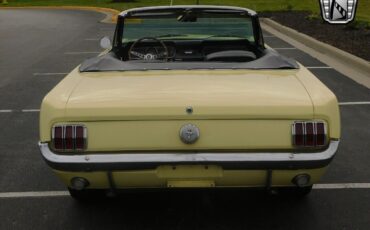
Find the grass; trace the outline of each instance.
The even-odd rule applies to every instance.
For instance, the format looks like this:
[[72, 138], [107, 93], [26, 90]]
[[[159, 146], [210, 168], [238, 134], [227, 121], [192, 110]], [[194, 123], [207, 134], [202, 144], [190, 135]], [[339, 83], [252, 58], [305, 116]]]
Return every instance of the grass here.
[[[266, 11], [303, 10], [310, 11], [315, 14], [320, 14], [320, 9], [318, 0], [223, 0], [225, 1], [217, 0], [199, 0], [200, 4], [219, 5], [229, 5], [245, 7], [252, 9], [258, 12]], [[119, 10], [120, 11], [135, 7], [165, 5], [169, 5], [171, 0], [126, 0], [126, 2], [120, 3], [113, 3], [112, 0], [8, 0], [8, 6], [93, 6], [110, 8]], [[370, 0], [359, 0], [355, 19], [363, 21], [370, 22]], [[197, 0], [173, 0], [174, 5], [187, 4], [195, 4]]]

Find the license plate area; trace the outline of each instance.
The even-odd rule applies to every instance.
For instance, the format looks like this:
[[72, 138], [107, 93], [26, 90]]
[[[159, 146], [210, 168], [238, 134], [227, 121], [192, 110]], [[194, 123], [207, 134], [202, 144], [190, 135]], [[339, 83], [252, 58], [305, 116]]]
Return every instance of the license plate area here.
[[182, 181], [176, 180], [173, 181], [171, 180], [167, 182], [167, 187], [172, 188], [200, 188], [215, 187], [215, 182], [210, 180], [196, 180], [198, 181], [192, 180], [186, 180]]
[[171, 179], [188, 180], [192, 180], [196, 181], [200, 180], [211, 179], [219, 178], [223, 176], [223, 171], [222, 167], [213, 165], [166, 165], [162, 166], [157, 167], [157, 176], [160, 178]]
[[196, 188], [215, 187], [215, 179], [223, 177], [223, 170], [220, 166], [210, 165], [165, 165], [157, 168], [157, 175], [158, 177], [167, 181], [167, 187], [172, 188]]

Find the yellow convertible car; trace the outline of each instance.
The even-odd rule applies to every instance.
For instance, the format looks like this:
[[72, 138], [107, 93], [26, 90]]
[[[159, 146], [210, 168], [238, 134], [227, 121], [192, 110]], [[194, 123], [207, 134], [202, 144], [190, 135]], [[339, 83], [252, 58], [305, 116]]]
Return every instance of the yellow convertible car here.
[[119, 16], [113, 41], [103, 37], [100, 44], [108, 50], [97, 57], [86, 60], [61, 81], [43, 100], [40, 115], [40, 138], [39, 147], [46, 162], [66, 185], [73, 197], [82, 199], [95, 191], [105, 191], [114, 192], [121, 189], [144, 188], [263, 187], [270, 190], [284, 188], [301, 195], [309, 193], [313, 184], [318, 182], [336, 153], [340, 136], [340, 119], [337, 99], [334, 94], [303, 66], [265, 46], [257, 14], [249, 9], [236, 7], [202, 6], [174, 6], [137, 8], [122, 12]]

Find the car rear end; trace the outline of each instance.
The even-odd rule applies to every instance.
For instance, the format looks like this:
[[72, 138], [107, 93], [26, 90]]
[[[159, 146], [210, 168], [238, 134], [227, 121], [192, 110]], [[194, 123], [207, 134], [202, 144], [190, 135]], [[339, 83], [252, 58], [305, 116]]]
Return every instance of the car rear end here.
[[[182, 187], [297, 187], [308, 188], [319, 181], [336, 152], [339, 143], [340, 131], [338, 104], [334, 95], [320, 82], [307, 71], [308, 70], [285, 70], [275, 74], [269, 71], [159, 71], [144, 77], [135, 72], [124, 74], [112, 73], [102, 78], [93, 73], [82, 75], [76, 72], [71, 74], [44, 99], [41, 111], [41, 136], [40, 149], [45, 160], [68, 187], [75, 190], [94, 189], [166, 188]], [[79, 81], [67, 98], [59, 94], [60, 87], [67, 88]], [[191, 143], [186, 142], [187, 137], [192, 139]]]

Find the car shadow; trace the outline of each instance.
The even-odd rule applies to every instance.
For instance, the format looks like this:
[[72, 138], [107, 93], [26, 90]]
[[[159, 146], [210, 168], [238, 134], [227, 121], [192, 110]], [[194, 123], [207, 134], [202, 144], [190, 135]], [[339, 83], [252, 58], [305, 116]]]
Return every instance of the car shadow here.
[[126, 192], [120, 193], [116, 198], [104, 198], [82, 203], [75, 201], [71, 210], [77, 216], [81, 216], [82, 220], [87, 215], [92, 218], [96, 225], [90, 226], [109, 226], [109, 228], [138, 229], [246, 229], [257, 229], [266, 228], [279, 229], [279, 226], [286, 228], [291, 225], [293, 230], [302, 223], [312, 223], [312, 218], [315, 218], [315, 212], [311, 209], [310, 198], [308, 197], [299, 199], [294, 197], [270, 194], [263, 190], [233, 190], [228, 189], [226, 190], [188, 190], [142, 191]]

